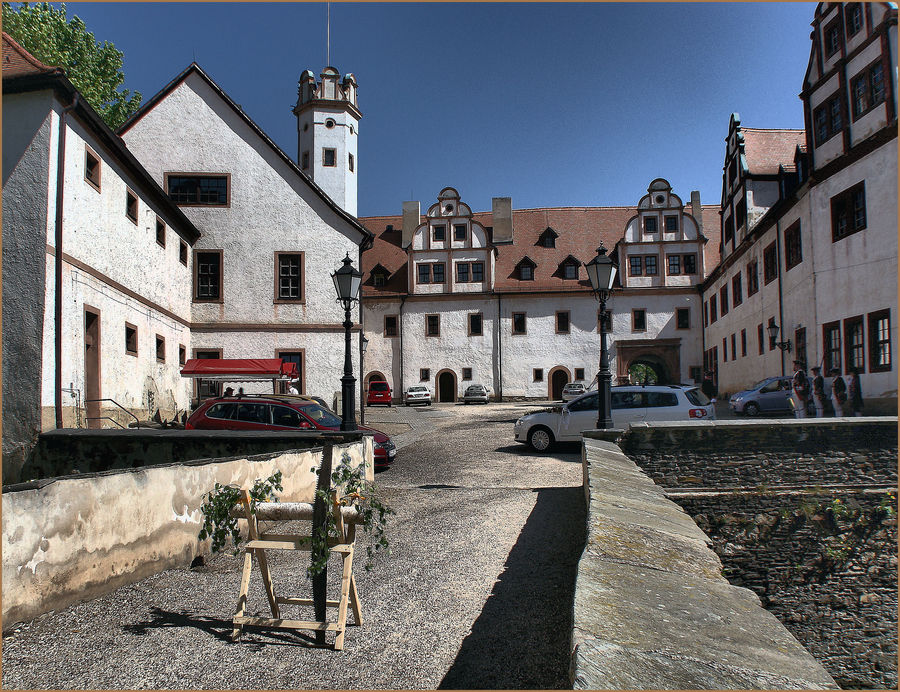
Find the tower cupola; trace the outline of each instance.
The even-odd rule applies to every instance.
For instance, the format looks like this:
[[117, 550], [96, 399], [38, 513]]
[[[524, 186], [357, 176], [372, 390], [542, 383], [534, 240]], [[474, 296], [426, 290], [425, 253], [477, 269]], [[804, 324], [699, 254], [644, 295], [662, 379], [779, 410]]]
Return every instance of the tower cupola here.
[[342, 75], [335, 67], [325, 67], [318, 82], [311, 70], [303, 71], [298, 83], [298, 99], [293, 111], [298, 121], [298, 162], [302, 170], [340, 206], [353, 216], [357, 215], [358, 138], [361, 113], [358, 108], [357, 95], [358, 85], [352, 72]]

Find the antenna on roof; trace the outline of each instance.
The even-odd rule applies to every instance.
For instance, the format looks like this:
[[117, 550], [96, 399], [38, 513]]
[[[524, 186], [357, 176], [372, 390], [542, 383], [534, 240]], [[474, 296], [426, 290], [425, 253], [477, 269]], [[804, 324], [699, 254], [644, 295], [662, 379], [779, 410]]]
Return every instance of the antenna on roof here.
[[326, 2], [327, 12], [327, 18], [326, 25], [327, 23], [326, 46], [326, 67], [331, 65], [330, 58], [330, 2]]

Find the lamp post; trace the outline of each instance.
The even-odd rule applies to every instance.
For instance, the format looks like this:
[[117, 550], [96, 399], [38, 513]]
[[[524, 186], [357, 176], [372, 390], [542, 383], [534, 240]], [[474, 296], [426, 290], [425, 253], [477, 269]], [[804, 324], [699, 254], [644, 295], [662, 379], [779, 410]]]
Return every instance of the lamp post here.
[[360, 369], [361, 373], [360, 382], [360, 424], [365, 426], [365, 413], [366, 403], [364, 386], [365, 388], [365, 375], [364, 358], [369, 341], [361, 332], [360, 339]]
[[331, 275], [333, 280], [338, 297], [338, 301], [343, 305], [345, 312], [345, 318], [343, 325], [345, 332], [345, 351], [344, 374], [341, 379], [342, 385], [342, 420], [340, 428], [343, 431], [354, 431], [358, 429], [355, 417], [355, 396], [354, 389], [355, 381], [352, 370], [351, 347], [351, 335], [350, 331], [353, 324], [351, 317], [351, 307], [357, 299], [363, 274], [354, 268], [348, 253], [343, 261], [343, 266]]
[[783, 351], [787, 350], [789, 353], [792, 349], [792, 344], [790, 340], [784, 341], [777, 341], [779, 331], [780, 327], [773, 320], [767, 327], [768, 336], [772, 342], [778, 347]]
[[609, 359], [607, 347], [606, 326], [606, 302], [609, 298], [615, 279], [618, 267], [614, 261], [606, 255], [607, 250], [601, 244], [597, 251], [597, 256], [584, 265], [591, 283], [592, 288], [600, 303], [600, 328], [601, 342], [600, 365], [597, 377], [598, 383], [598, 418], [597, 425], [598, 429], [607, 429], [612, 427], [611, 410], [611, 374], [609, 370]]

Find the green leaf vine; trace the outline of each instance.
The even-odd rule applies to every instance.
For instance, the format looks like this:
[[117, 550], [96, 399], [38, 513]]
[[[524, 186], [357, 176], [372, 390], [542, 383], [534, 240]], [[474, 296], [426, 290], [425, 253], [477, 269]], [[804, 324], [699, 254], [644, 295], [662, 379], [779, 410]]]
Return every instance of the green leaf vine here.
[[[223, 485], [217, 482], [213, 490], [206, 494], [200, 508], [204, 518], [203, 526], [198, 536], [200, 540], [211, 539], [211, 549], [214, 553], [224, 550], [229, 536], [232, 541], [234, 555], [239, 554], [242, 537], [238, 527], [237, 518], [231, 516], [231, 511], [241, 500], [241, 489], [232, 485]], [[274, 493], [283, 490], [281, 470], [266, 479], [257, 479], [249, 492], [251, 500], [251, 512], [255, 514], [257, 505], [262, 502], [276, 502], [277, 498]]]
[[[342, 456], [340, 463], [332, 470], [330, 488], [316, 490], [316, 497], [326, 503], [326, 507], [337, 505], [354, 507], [361, 518], [360, 526], [370, 537], [370, 543], [367, 547], [367, 560], [364, 567], [368, 571], [372, 569], [376, 555], [380, 550], [388, 551], [389, 542], [384, 534], [388, 515], [396, 513], [379, 498], [376, 486], [364, 479], [364, 465], [351, 466], [349, 454], [345, 452]], [[333, 513], [329, 511], [322, 526], [313, 532], [311, 539], [311, 561], [306, 573], [310, 578], [322, 572], [327, 566], [330, 550], [327, 539], [339, 537]], [[317, 468], [310, 471], [318, 475], [321, 470]]]

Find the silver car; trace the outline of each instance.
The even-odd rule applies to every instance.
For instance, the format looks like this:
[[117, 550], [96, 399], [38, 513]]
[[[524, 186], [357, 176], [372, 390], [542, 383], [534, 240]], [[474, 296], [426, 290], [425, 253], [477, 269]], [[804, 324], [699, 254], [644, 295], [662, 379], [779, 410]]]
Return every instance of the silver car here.
[[564, 386], [561, 395], [562, 401], [570, 401], [580, 396], [586, 392], [586, 386], [582, 383], [569, 383]]
[[[611, 417], [614, 428], [623, 428], [632, 423], [669, 420], [682, 421], [715, 419], [715, 409], [709, 400], [698, 387], [675, 385], [655, 385], [643, 386], [630, 385], [611, 388]], [[526, 443], [539, 452], [547, 451], [556, 441], [580, 441], [583, 431], [597, 428], [599, 392], [593, 390], [564, 405], [559, 405], [529, 414], [517, 420], [514, 427], [515, 441]]]
[[432, 401], [431, 393], [427, 386], [421, 385], [414, 385], [407, 388], [404, 394], [404, 402], [407, 407], [414, 404], [431, 405]]
[[486, 386], [479, 384], [473, 384], [468, 387], [464, 393], [463, 400], [465, 404], [472, 402], [488, 404], [489, 398], [489, 392]]

